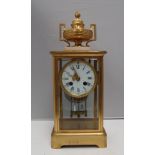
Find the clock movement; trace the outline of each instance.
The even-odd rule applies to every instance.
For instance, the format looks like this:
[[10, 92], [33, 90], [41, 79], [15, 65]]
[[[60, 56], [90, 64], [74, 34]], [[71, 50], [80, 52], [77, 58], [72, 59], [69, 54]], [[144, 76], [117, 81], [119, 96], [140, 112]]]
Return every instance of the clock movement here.
[[104, 55], [108, 52], [104, 51], [100, 51], [92, 50], [88, 44], [90, 42], [96, 40], [96, 24], [91, 24], [89, 29], [85, 29], [83, 20], [80, 17], [80, 13], [76, 11], [75, 15], [75, 19], [72, 21], [71, 28], [66, 28], [65, 24], [60, 24], [60, 41], [63, 41], [67, 43], [67, 47], [61, 51], [51, 51], [52, 59], [53, 81], [53, 101], [54, 125], [53, 130], [51, 134], [51, 146], [54, 148], [60, 148], [67, 145], [95, 145], [99, 147], [107, 147], [107, 137], [106, 132], [103, 125], [104, 99], [104, 82], [103, 80], [104, 74], [103, 70], [104, 66], [103, 61]]

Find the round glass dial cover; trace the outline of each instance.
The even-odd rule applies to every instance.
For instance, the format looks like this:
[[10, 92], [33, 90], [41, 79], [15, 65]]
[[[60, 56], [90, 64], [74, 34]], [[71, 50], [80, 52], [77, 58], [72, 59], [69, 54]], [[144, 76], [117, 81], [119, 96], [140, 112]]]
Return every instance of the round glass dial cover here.
[[96, 72], [93, 66], [89, 63], [85, 61], [81, 60], [73, 60], [68, 63], [63, 67], [61, 72], [60, 75], [60, 80], [61, 86], [67, 95], [77, 98], [79, 98], [87, 96], [90, 92], [91, 91], [95, 88], [96, 84]]

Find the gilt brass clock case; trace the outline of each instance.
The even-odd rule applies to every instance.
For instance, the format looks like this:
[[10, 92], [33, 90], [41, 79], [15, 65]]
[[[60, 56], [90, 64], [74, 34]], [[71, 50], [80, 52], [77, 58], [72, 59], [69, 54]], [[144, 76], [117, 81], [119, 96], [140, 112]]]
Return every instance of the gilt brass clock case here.
[[[52, 59], [52, 73], [53, 77], [52, 92], [52, 98], [54, 117], [54, 123], [53, 130], [51, 134], [51, 148], [60, 148], [65, 145], [96, 145], [99, 147], [107, 147], [107, 136], [106, 132], [104, 128], [103, 120], [104, 106], [104, 55], [108, 52], [104, 51], [99, 51], [93, 50], [89, 47], [88, 43], [96, 40], [96, 24], [91, 24], [89, 28], [85, 28], [83, 20], [80, 17], [80, 13], [75, 11], [75, 19], [72, 21], [71, 28], [67, 28], [64, 24], [60, 24], [59, 30], [60, 34], [60, 41], [65, 41], [68, 45], [64, 50], [60, 51], [51, 51]], [[72, 73], [68, 72], [68, 77], [63, 76], [67, 74], [62, 71], [67, 71], [67, 66], [76, 61], [77, 60], [88, 65], [89, 66], [85, 67], [90, 69], [91, 78], [86, 78], [88, 79], [92, 79], [93, 86], [89, 84], [92, 82], [85, 81], [87, 72], [82, 72], [82, 74], [76, 71], [74, 67]], [[75, 85], [74, 92], [78, 94], [71, 93], [66, 89], [71, 90], [70, 85]], [[82, 89], [85, 84], [84, 82], [87, 82], [86, 93]], [[68, 80], [69, 78], [69, 83], [63, 82], [62, 84], [62, 77]], [[73, 46], [72, 42], [76, 43]], [[67, 85], [67, 89], [65, 88]]]
[[[79, 50], [73, 51], [67, 51], [52, 51], [51, 53], [53, 61], [52, 60], [53, 82], [52, 86], [53, 90], [53, 100], [54, 108], [53, 106], [54, 116], [54, 127], [51, 136], [51, 146], [54, 148], [60, 148], [65, 145], [96, 145], [100, 147], [107, 147], [107, 137], [106, 132], [103, 125], [103, 115], [104, 107], [103, 109], [104, 99], [104, 93], [103, 86], [104, 88], [103, 79], [103, 69], [104, 65], [103, 62], [103, 58], [107, 51], [83, 51]], [[96, 72], [96, 85], [92, 91], [93, 99], [90, 99], [90, 92], [88, 95], [88, 110], [87, 108], [88, 115], [83, 117], [83, 115], [79, 118], [75, 116], [71, 117], [69, 113], [70, 107], [68, 103], [67, 99], [65, 99], [64, 90], [61, 85], [60, 81], [58, 79], [64, 66], [69, 62], [69, 63], [77, 59], [80, 60], [89, 62], [88, 60], [90, 59]], [[62, 60], [69, 60], [64, 65]], [[92, 105], [91, 110], [90, 105]]]

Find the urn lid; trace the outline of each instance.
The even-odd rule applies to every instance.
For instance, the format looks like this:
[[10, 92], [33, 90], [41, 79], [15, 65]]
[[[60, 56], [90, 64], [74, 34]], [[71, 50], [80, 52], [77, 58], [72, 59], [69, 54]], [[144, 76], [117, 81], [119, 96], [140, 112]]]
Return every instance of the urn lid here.
[[74, 29], [84, 29], [84, 23], [82, 19], [79, 17], [81, 16], [79, 12], [77, 10], [75, 13], [75, 18], [72, 22], [71, 27]]

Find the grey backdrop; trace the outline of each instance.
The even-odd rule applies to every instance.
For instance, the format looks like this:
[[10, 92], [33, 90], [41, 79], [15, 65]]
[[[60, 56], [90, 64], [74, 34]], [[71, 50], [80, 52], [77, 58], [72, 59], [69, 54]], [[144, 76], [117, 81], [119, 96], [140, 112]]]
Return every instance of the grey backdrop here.
[[124, 62], [124, 54], [123, 50], [124, 42], [123, 34], [124, 30], [124, 7], [123, 0], [32, 0], [32, 42], [32, 63], [31, 61], [32, 69], [32, 90], [31, 88], [32, 94], [32, 119], [53, 119], [52, 108], [52, 99], [51, 86], [52, 88], [51, 58], [48, 51], [55, 50], [62, 50], [66, 44], [58, 40], [59, 32], [59, 23], [66, 23], [69, 27], [71, 22], [74, 17], [74, 11], [79, 10], [87, 28], [91, 23], [97, 23], [97, 41], [90, 44], [93, 49], [104, 50], [108, 51], [108, 53], [105, 57], [105, 100], [104, 98], [105, 104], [104, 114], [106, 118], [119, 118], [124, 116], [124, 95], [123, 91], [124, 77], [124, 70], [123, 66]]

